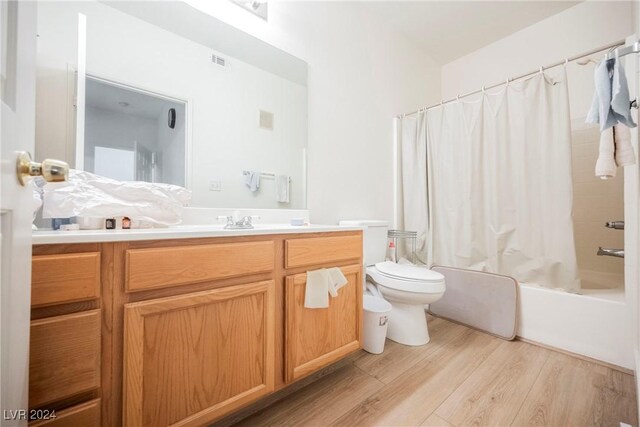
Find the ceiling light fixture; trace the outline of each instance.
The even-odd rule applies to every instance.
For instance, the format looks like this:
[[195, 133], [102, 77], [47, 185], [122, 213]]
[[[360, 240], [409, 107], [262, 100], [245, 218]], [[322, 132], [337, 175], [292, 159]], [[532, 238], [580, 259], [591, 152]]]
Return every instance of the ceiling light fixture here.
[[246, 10], [263, 19], [266, 21], [268, 20], [268, 4], [267, 0], [230, 0], [230, 1]]

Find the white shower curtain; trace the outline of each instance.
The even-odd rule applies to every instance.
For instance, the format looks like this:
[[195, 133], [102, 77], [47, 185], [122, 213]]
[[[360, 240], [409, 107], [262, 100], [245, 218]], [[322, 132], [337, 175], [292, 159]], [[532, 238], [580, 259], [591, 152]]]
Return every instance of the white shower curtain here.
[[[566, 75], [564, 71], [553, 80], [541, 73], [523, 82], [512, 83], [495, 94], [484, 93], [478, 102], [454, 102], [428, 111], [425, 118], [415, 117], [416, 139], [402, 140], [403, 214], [405, 228], [420, 227], [420, 234], [429, 238], [433, 247], [423, 246], [422, 258], [434, 264], [487, 271], [512, 276], [518, 280], [549, 287], [576, 291], [580, 288], [573, 235], [572, 208], [571, 136]], [[417, 156], [422, 156], [421, 147], [426, 143], [426, 165], [405, 155], [411, 145]], [[413, 200], [407, 195], [406, 188], [420, 188], [427, 182], [426, 199], [419, 190]], [[416, 205], [428, 206], [428, 214], [424, 215]], [[409, 122], [404, 118], [402, 127]]]
[[[419, 262], [431, 265], [432, 241], [430, 233], [431, 229], [429, 222], [430, 215], [429, 211], [427, 181], [427, 153], [426, 116], [423, 112], [419, 114], [401, 119], [400, 124], [399, 154], [401, 167], [400, 194], [403, 214], [400, 218], [399, 228], [417, 232], [416, 253]], [[400, 249], [406, 256], [407, 246]]]

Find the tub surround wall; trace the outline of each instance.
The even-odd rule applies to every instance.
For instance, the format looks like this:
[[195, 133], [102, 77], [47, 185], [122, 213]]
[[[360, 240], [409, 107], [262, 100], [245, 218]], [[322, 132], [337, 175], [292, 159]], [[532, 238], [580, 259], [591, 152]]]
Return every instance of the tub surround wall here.
[[606, 283], [581, 274], [583, 288], [614, 288], [619, 287], [624, 289], [624, 260], [596, 255], [598, 246], [613, 248], [624, 248], [624, 231], [609, 229], [603, 226], [608, 221], [624, 219], [624, 172], [619, 170], [616, 179], [604, 180], [594, 176], [594, 168], [599, 149], [600, 133], [597, 125], [586, 125], [583, 118], [572, 121], [572, 167], [573, 189], [573, 218], [576, 253], [578, 266], [581, 271], [592, 271], [620, 276]]

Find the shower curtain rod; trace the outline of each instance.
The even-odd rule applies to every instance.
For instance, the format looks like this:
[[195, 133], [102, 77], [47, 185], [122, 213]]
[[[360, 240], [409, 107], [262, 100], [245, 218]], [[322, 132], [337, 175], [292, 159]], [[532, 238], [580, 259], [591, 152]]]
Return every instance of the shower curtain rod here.
[[[588, 51], [579, 55], [573, 56], [546, 66], [542, 66], [537, 70], [507, 79], [501, 82], [475, 90], [448, 100], [443, 100], [439, 103], [430, 106], [424, 107], [412, 112], [397, 115], [396, 118], [400, 118], [421, 112], [473, 95], [522, 79], [561, 65], [566, 64], [603, 51], [609, 49], [617, 48], [625, 44], [624, 39], [619, 41]], [[620, 49], [617, 55], [624, 56], [633, 53], [640, 53], [640, 42], [636, 41], [633, 45]], [[610, 52], [605, 55], [605, 59], [610, 59], [615, 57], [615, 53]]]

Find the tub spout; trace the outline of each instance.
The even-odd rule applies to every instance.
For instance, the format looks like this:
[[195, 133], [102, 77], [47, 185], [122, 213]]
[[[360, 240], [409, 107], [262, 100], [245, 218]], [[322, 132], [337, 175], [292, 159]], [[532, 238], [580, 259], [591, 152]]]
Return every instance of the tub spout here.
[[619, 249], [605, 248], [599, 247], [597, 254], [599, 256], [610, 256], [615, 257], [624, 258], [624, 249]]

